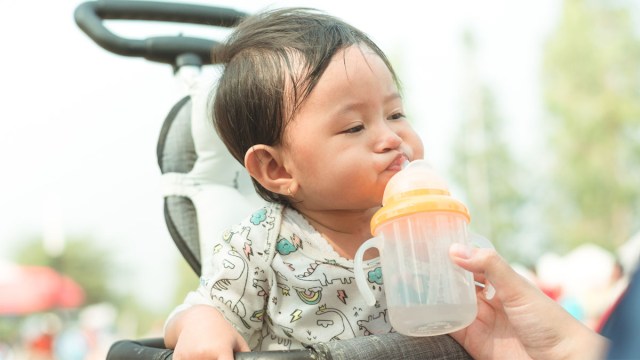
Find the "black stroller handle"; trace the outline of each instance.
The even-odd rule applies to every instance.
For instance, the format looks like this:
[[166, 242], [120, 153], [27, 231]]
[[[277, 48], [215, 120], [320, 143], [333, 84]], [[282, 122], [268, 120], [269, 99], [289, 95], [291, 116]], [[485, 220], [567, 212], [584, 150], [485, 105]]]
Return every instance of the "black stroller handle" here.
[[143, 40], [123, 38], [113, 33], [104, 26], [103, 20], [138, 20], [185, 23], [223, 27], [232, 27], [247, 14], [232, 9], [212, 6], [151, 1], [106, 0], [82, 2], [75, 10], [74, 17], [77, 25], [95, 42], [106, 50], [123, 56], [142, 57], [151, 61], [175, 65], [179, 56], [187, 54], [196, 55], [200, 60], [201, 64], [211, 63], [211, 49], [219, 43], [214, 40], [182, 36], [172, 36], [150, 37]]

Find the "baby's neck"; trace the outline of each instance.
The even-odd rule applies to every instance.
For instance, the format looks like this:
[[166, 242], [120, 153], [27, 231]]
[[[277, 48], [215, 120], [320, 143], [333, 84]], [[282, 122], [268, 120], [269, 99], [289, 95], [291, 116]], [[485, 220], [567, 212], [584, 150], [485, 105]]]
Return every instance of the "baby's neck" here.
[[[336, 252], [341, 256], [348, 259], [353, 259], [357, 250], [363, 242], [372, 237], [370, 231], [370, 221], [377, 208], [358, 211], [314, 211], [306, 209], [297, 209], [309, 222], [333, 247]], [[373, 252], [367, 252], [365, 259], [374, 257]]]

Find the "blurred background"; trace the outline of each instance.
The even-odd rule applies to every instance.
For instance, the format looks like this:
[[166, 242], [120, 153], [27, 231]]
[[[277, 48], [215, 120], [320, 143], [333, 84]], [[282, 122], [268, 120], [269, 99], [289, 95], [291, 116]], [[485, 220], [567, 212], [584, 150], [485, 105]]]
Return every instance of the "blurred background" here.
[[[501, 0], [420, 3], [406, 0], [391, 3], [355, 1], [192, 1], [190, 2], [228, 7], [251, 13], [267, 8], [304, 5], [328, 11], [367, 32], [389, 56], [401, 80], [408, 114], [424, 141], [427, 159], [451, 182], [453, 195], [467, 204], [472, 214], [471, 230], [486, 236], [519, 271], [537, 284], [575, 316], [596, 330], [603, 315], [624, 287], [640, 253], [640, 140], [640, 5], [639, 1], [545, 0], [524, 3]], [[169, 66], [112, 54], [96, 45], [74, 24], [73, 11], [82, 1], [63, 2], [0, 0], [0, 39], [4, 47], [0, 70], [3, 115], [0, 121], [0, 259], [0, 359], [103, 359], [110, 344], [117, 339], [160, 336], [165, 317], [198, 282], [171, 240], [163, 219], [160, 177], [155, 151], [161, 124], [170, 109], [185, 93]], [[223, 40], [228, 32], [210, 28], [131, 21], [106, 23], [114, 32], [130, 38], [184, 34]]]

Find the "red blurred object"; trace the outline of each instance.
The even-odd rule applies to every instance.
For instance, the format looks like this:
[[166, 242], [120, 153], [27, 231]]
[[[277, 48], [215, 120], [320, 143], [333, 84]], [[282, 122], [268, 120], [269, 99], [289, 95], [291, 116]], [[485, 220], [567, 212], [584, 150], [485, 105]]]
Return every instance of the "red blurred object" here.
[[84, 290], [72, 279], [60, 274], [51, 268], [40, 266], [29, 266], [7, 265], [2, 267], [0, 275], [0, 315], [17, 315], [28, 314], [60, 308], [74, 308], [79, 306], [84, 302], [85, 296]]
[[559, 285], [539, 285], [540, 290], [554, 301], [558, 301], [559, 300], [561, 295], [562, 295], [562, 287]]

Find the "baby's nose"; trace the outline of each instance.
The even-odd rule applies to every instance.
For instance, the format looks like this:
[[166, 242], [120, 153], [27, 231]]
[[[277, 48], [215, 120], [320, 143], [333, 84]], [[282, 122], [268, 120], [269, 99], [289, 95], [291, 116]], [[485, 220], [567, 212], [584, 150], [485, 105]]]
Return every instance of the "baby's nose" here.
[[394, 131], [390, 127], [386, 127], [385, 131], [381, 135], [379, 139], [378, 146], [379, 151], [385, 152], [397, 149], [402, 143], [402, 138]]

